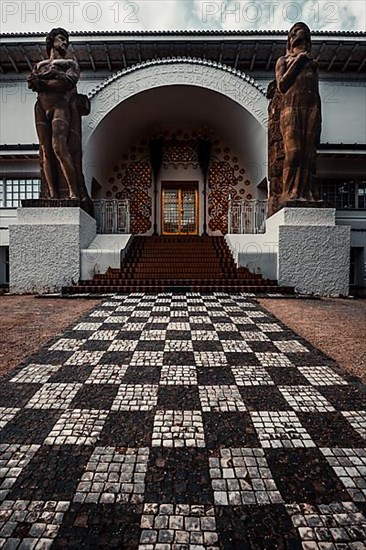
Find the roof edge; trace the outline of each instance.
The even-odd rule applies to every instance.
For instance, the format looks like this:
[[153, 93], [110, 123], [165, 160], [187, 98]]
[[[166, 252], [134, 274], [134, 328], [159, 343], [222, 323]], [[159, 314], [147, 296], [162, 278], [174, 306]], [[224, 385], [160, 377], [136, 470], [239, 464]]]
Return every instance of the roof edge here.
[[[147, 30], [125, 31], [70, 31], [70, 36], [100, 37], [105, 36], [151, 36], [153, 37], [166, 35], [167, 37], [172, 36], [218, 36], [222, 35], [227, 36], [254, 36], [258, 35], [263, 36], [287, 36], [288, 31], [284, 30], [201, 30]], [[312, 36], [319, 37], [366, 37], [366, 31], [318, 31], [316, 30], [311, 32]], [[37, 38], [45, 37], [48, 32], [21, 32], [17, 33], [0, 33], [0, 38], [27, 38], [32, 37]]]

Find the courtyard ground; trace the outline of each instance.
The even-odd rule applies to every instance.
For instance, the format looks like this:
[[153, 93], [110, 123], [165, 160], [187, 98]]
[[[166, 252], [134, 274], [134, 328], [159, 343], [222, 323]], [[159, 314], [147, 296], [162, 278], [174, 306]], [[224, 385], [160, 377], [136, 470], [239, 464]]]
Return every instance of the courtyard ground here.
[[35, 352], [48, 340], [64, 330], [68, 325], [94, 307], [98, 301], [93, 300], [77, 299], [70, 300], [66, 299], [38, 299], [32, 296], [0, 296], [0, 375], [15, 367], [27, 356]]
[[[344, 369], [366, 381], [366, 300], [324, 299], [320, 300], [278, 299], [260, 299], [259, 303], [293, 330], [338, 362]], [[18, 365], [22, 359], [33, 353], [49, 339], [65, 329], [68, 325], [98, 304], [98, 300], [78, 299], [37, 299], [31, 296], [0, 296], [0, 373], [4, 373]]]
[[22, 365], [0, 378], [0, 549], [12, 549], [121, 548], [125, 550], [286, 550], [366, 550], [366, 387], [341, 371], [332, 359], [298, 335], [261, 306], [246, 297], [221, 293], [209, 295], [191, 294], [145, 294], [106, 298], [65, 329], [26, 359]]
[[260, 299], [259, 303], [298, 334], [338, 362], [340, 366], [352, 374], [359, 377], [366, 383], [366, 300], [348, 299], [329, 299], [316, 300], [282, 299]]

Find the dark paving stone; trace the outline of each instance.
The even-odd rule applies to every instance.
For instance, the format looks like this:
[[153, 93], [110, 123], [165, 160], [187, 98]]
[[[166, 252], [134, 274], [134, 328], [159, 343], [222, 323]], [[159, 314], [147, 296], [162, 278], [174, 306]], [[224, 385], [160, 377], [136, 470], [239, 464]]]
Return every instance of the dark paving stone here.
[[206, 340], [200, 341], [201, 340], [197, 340], [193, 341], [193, 347], [194, 351], [223, 351], [222, 343], [216, 340]]
[[68, 511], [66, 512], [57, 537], [52, 547], [53, 549], [78, 548], [89, 549], [97, 548], [101, 549], [114, 548], [130, 550], [137, 550], [140, 536], [140, 524], [142, 512], [142, 505], [110, 504], [85, 504], [73, 503]]
[[70, 405], [69, 408], [84, 409], [88, 409], [109, 410], [118, 391], [118, 385], [114, 384], [85, 384], [80, 389], [75, 396]]
[[[314, 352], [310, 352], [288, 353], [285, 354], [291, 362], [293, 364], [297, 366], [330, 366], [334, 364], [334, 361], [324, 355], [323, 353], [315, 351]], [[309, 346], [306, 342], [306, 346], [309, 350]]]
[[[125, 331], [121, 330], [120, 334], [118, 335], [118, 339], [121, 340], [139, 340], [141, 336], [141, 332], [143, 331]], [[136, 322], [134, 319], [129, 322]]]
[[223, 331], [217, 330], [217, 334], [220, 341], [223, 340], [243, 340], [242, 336], [241, 336], [239, 331]]
[[89, 365], [63, 365], [58, 371], [49, 378], [48, 382], [56, 383], [65, 383], [80, 382], [82, 383], [89, 378], [93, 368]]
[[275, 384], [280, 386], [287, 385], [310, 385], [309, 381], [305, 378], [297, 368], [293, 367], [266, 367], [266, 371], [268, 372]]
[[168, 326], [168, 322], [164, 323], [158, 322], [159, 323], [150, 322], [152, 323], [147, 323], [146, 327], [145, 325], [145, 330], [149, 330], [147, 329], [154, 330], [166, 330], [167, 326]]
[[272, 342], [268, 341], [250, 341], [248, 343], [253, 352], [265, 352], [278, 353], [278, 349]]
[[232, 323], [230, 316], [223, 316], [219, 310], [217, 314], [212, 313], [211, 311], [210, 316], [210, 317], [213, 323]]
[[87, 340], [80, 348], [80, 350], [97, 351], [106, 351], [109, 347], [111, 345], [111, 341], [105, 340]]
[[31, 363], [44, 364], [57, 365], [61, 365], [65, 363], [71, 356], [75, 352], [71, 351], [49, 351], [45, 350], [38, 353], [27, 358], [23, 363], [28, 365]]
[[213, 495], [211, 487], [208, 464], [208, 454], [206, 450], [190, 449], [167, 449], [153, 448], [150, 454], [146, 478], [145, 502], [203, 504], [213, 504]]
[[0, 407], [21, 407], [25, 406], [33, 395], [41, 388], [41, 384], [24, 384], [20, 383], [4, 382], [0, 379]]
[[347, 386], [330, 386], [318, 388], [319, 390], [337, 410], [366, 410], [366, 390], [364, 386], [358, 388], [352, 385]]
[[215, 449], [231, 447], [259, 447], [260, 444], [249, 413], [235, 412], [219, 412], [215, 413], [203, 413], [203, 422], [205, 435], [206, 445], [208, 449]]
[[[254, 332], [261, 333], [261, 331], [255, 324], [249, 323], [242, 324], [240, 323], [236, 323], [236, 328], [241, 332]], [[245, 340], [245, 336], [243, 339]], [[252, 342], [251, 340], [250, 344]]]
[[108, 364], [127, 365], [131, 361], [133, 354], [133, 352], [125, 351], [112, 351], [110, 352], [106, 352], [101, 358], [99, 362], [99, 364]]
[[[64, 338], [79, 340], [83, 340], [88, 339], [91, 335], [91, 331], [70, 330], [66, 330], [62, 335], [63, 339]], [[99, 321], [94, 318], [92, 322], [94, 323]], [[84, 322], [81, 319], [80, 322]]]
[[352, 427], [348, 421], [339, 412], [317, 413], [304, 413], [298, 412], [297, 414], [303, 426], [309, 433], [316, 444], [320, 447], [334, 447], [355, 448], [364, 447], [365, 441]]
[[249, 410], [256, 411], [285, 410], [291, 410], [290, 406], [281, 393], [275, 386], [253, 386], [249, 387], [238, 387], [245, 404]]
[[232, 373], [229, 367], [197, 367], [197, 375], [198, 385], [234, 385], [236, 384], [234, 375]]
[[302, 545], [297, 533], [287, 512], [284, 505], [276, 504], [278, 505], [244, 506], [216, 507], [216, 524], [219, 537], [219, 547], [223, 550], [302, 550]]
[[[166, 339], [169, 340], [191, 340], [191, 333], [192, 332], [188, 331], [170, 330], [166, 330]], [[188, 320], [184, 321], [187, 322], [187, 321]]]
[[172, 351], [174, 352], [164, 352], [164, 364], [167, 365], [185, 365], [183, 366], [195, 365], [195, 360], [194, 353], [185, 351], [176, 351], [178, 352]]
[[123, 378], [123, 384], [158, 384], [160, 379], [160, 375], [161, 367], [151, 366], [129, 366]]
[[272, 449], [265, 454], [274, 479], [281, 494], [286, 503], [291, 503], [296, 502], [300, 503], [304, 502], [312, 504], [326, 504], [331, 502], [344, 501], [348, 501], [349, 497], [342, 484], [319, 450], [317, 449], [296, 449], [292, 450]]
[[176, 386], [160, 386], [158, 393], [158, 408], [163, 408], [169, 410], [201, 410], [198, 388], [197, 386], [188, 386], [178, 385]]
[[164, 351], [165, 343], [164, 339], [160, 341], [158, 340], [140, 340], [135, 350], [138, 351]]
[[24, 500], [72, 500], [78, 483], [85, 467], [94, 448], [80, 445], [72, 445], [52, 446], [46, 445], [41, 447], [33, 458], [21, 473], [7, 497], [10, 501], [19, 499]]
[[231, 365], [236, 365], [241, 366], [250, 365], [250, 366], [261, 365], [254, 353], [238, 352], [239, 353], [231, 352], [226, 352], [225, 355], [230, 366]]
[[61, 415], [61, 411], [30, 409], [24, 409], [19, 411], [13, 419], [6, 424], [4, 428], [0, 432], [0, 441], [9, 444], [13, 443], [30, 444], [42, 444], [45, 439]]
[[99, 438], [98, 445], [104, 446], [140, 447], [147, 447], [151, 445], [151, 441], [153, 428], [154, 415], [154, 411], [134, 411], [132, 412], [112, 412], [109, 414]]
[[192, 331], [194, 330], [205, 331], [215, 331], [215, 328], [213, 324], [211, 323], [195, 323], [193, 322], [189, 324]]

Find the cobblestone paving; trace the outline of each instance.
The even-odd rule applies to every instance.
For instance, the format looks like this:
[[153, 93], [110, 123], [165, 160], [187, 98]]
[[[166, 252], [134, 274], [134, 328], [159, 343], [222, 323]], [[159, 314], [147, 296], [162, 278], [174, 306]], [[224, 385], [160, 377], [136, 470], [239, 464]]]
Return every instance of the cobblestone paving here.
[[340, 371], [336, 364], [254, 303], [250, 296], [219, 293], [209, 295], [167, 293], [152, 295], [109, 296], [84, 318], [0, 380], [0, 549], [117, 548], [129, 550], [269, 550], [273, 549], [310, 550], [366, 550], [366, 388]]

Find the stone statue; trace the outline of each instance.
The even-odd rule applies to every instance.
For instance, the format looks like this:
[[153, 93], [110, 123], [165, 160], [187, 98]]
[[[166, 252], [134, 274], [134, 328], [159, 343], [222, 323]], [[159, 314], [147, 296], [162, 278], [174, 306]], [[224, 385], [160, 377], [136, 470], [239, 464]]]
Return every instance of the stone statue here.
[[268, 107], [268, 172], [270, 184], [268, 206], [268, 216], [272, 215], [279, 209], [282, 192], [282, 177], [284, 158], [284, 149], [282, 136], [280, 126], [281, 104], [281, 94], [277, 88], [276, 81], [272, 81], [268, 86], [267, 93], [267, 97], [270, 101]]
[[41, 193], [41, 198], [56, 199], [79, 199], [90, 206], [90, 202], [82, 173], [81, 153], [81, 116], [90, 113], [90, 106], [88, 98], [77, 93], [77, 84], [80, 74], [80, 70], [76, 60], [67, 56], [69, 44], [69, 34], [63, 28], [55, 28], [50, 31], [46, 38], [47, 59], [40, 62], [35, 66], [28, 78], [28, 87], [38, 93], [35, 108], [35, 122], [40, 145], [40, 158], [42, 182]]
[[281, 95], [280, 100], [280, 129], [283, 143], [284, 153], [280, 202], [297, 201], [315, 202], [313, 183], [313, 175], [315, 171], [316, 149], [320, 140], [321, 122], [321, 105], [318, 82], [318, 67], [312, 56], [310, 30], [306, 24], [300, 22], [295, 24], [290, 30], [288, 35], [286, 55], [278, 59], [276, 67], [276, 76], [277, 88]]

